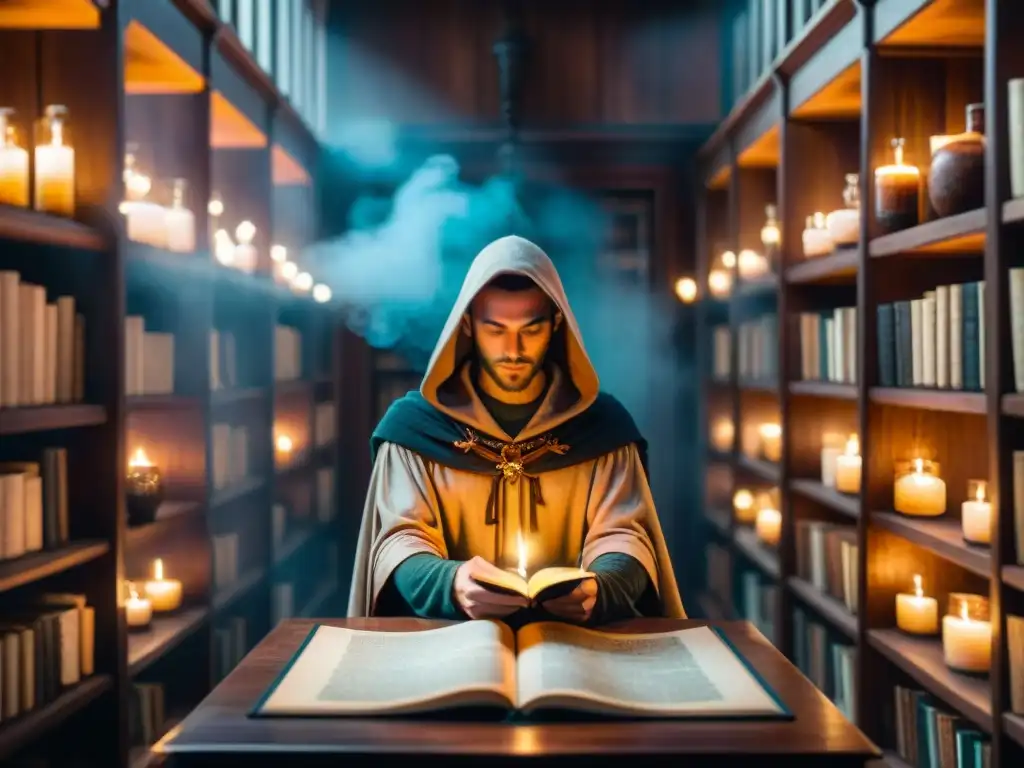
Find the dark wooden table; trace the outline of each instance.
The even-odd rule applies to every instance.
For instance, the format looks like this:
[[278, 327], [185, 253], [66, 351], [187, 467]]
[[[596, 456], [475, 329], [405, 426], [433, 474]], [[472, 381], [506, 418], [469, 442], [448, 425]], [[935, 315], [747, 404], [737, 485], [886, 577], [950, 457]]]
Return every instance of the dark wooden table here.
[[530, 724], [455, 721], [442, 719], [322, 718], [273, 719], [247, 717], [247, 712], [276, 677], [315, 623], [379, 630], [417, 630], [442, 626], [443, 622], [409, 619], [287, 620], [272, 631], [210, 695], [155, 748], [173, 768], [285, 766], [370, 766], [395, 758], [408, 760], [413, 767], [470, 765], [502, 766], [555, 763], [560, 766], [641, 765], [759, 766], [768, 761], [789, 768], [800, 766], [858, 767], [880, 755], [877, 749], [838, 709], [748, 623], [658, 619], [632, 621], [616, 626], [616, 631], [639, 632], [665, 631], [707, 624], [720, 627], [794, 713], [793, 721], [614, 721]]

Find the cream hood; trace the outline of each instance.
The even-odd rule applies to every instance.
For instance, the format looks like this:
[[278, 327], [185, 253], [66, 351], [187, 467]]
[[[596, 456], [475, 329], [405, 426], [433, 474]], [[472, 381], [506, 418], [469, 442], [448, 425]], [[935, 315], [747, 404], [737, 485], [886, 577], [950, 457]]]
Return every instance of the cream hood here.
[[553, 338], [547, 359], [557, 364], [552, 384], [544, 401], [531, 421], [516, 439], [524, 440], [551, 429], [588, 408], [599, 393], [599, 379], [584, 347], [580, 332], [555, 266], [545, 252], [535, 244], [519, 236], [506, 236], [487, 245], [473, 261], [432, 355], [420, 388], [421, 395], [436, 408], [463, 423], [498, 438], [513, 439], [499, 427], [476, 395], [469, 378], [469, 366], [464, 364], [472, 350], [472, 340], [460, 331], [461, 320], [477, 293], [498, 275], [510, 273], [528, 276], [551, 298], [563, 316], [562, 325]]

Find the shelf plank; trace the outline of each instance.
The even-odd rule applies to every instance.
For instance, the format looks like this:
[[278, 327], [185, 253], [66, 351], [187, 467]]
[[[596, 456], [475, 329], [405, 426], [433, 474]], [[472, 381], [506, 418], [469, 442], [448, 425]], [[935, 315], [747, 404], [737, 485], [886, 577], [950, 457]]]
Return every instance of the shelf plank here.
[[1008, 224], [1024, 222], [1024, 198], [1015, 198], [1004, 203], [1002, 212], [1003, 222]]
[[856, 519], [860, 517], [860, 497], [841, 493], [830, 487], [824, 485], [819, 481], [799, 478], [790, 480], [789, 485], [792, 491], [827, 508], [851, 518]]
[[912, 637], [894, 629], [868, 631], [868, 639], [871, 645], [893, 664], [901, 669], [925, 689], [955, 709], [988, 733], [992, 732], [991, 691], [987, 679], [971, 677], [953, 672], [944, 663], [941, 641]]
[[128, 634], [128, 670], [130, 675], [135, 676], [179, 645], [201, 627], [209, 614], [209, 610], [205, 607], [186, 608], [173, 616], [156, 615], [147, 631], [133, 632]]
[[274, 554], [274, 561], [276, 565], [280, 565], [289, 559], [297, 552], [303, 548], [314, 536], [316, 532], [316, 528], [309, 528], [293, 532], [286, 537], [279, 548]]
[[728, 536], [730, 532], [730, 524], [731, 516], [730, 512], [727, 508], [715, 507], [706, 507], [704, 511], [704, 519], [715, 529], [722, 535]]
[[876, 404], [945, 412], [984, 415], [987, 411], [986, 395], [982, 392], [968, 392], [962, 391], [914, 388], [896, 388], [872, 387], [869, 391], [869, 399]]
[[733, 530], [733, 541], [737, 548], [752, 562], [767, 575], [775, 579], [780, 579], [780, 566], [777, 552], [762, 545], [757, 538], [753, 528], [742, 526]]
[[946, 517], [936, 518], [915, 518], [889, 512], [876, 512], [871, 515], [872, 522], [932, 552], [942, 558], [980, 576], [987, 578], [991, 578], [991, 553], [987, 547], [974, 546], [964, 541], [960, 522]]
[[106, 244], [99, 232], [86, 225], [66, 218], [0, 204], [0, 239], [44, 245], [59, 246], [83, 250], [96, 251], [103, 250]]
[[1024, 592], [1024, 566], [1014, 565], [1003, 566], [1002, 573], [1003, 582], [1016, 590]]
[[1024, 418], [1024, 394], [1013, 393], [1003, 395], [1001, 408], [1003, 414], [1009, 416], [1017, 418]]
[[788, 268], [785, 273], [786, 282], [790, 284], [820, 284], [848, 282], [857, 275], [859, 265], [858, 248], [841, 248], [830, 254], [818, 257], [808, 258]]
[[826, 398], [848, 400], [856, 400], [858, 396], [858, 387], [854, 384], [848, 384], [820, 381], [800, 380], [787, 383], [790, 394]]
[[791, 576], [787, 581], [790, 588], [796, 596], [829, 622], [832, 626], [845, 634], [848, 638], [856, 639], [858, 634], [858, 618], [848, 611], [845, 605], [831, 596], [823, 593], [810, 583], [796, 576]]
[[739, 389], [748, 392], [757, 392], [767, 394], [777, 395], [779, 391], [778, 381], [773, 379], [758, 380], [754, 379], [748, 380], [740, 380], [737, 385]]
[[202, 404], [202, 400], [198, 398], [171, 394], [165, 395], [135, 395], [126, 397], [126, 407], [131, 411], [176, 410], [185, 410], [198, 409]]
[[987, 210], [983, 208], [928, 222], [897, 232], [873, 239], [869, 244], [870, 257], [888, 257], [903, 254], [932, 255], [945, 255], [983, 252], [985, 245], [985, 231], [987, 224]]
[[887, 766], [887, 768], [913, 768], [901, 758], [894, 751], [885, 751], [883, 759], [877, 763], [881, 766]]
[[1005, 734], [1017, 744], [1024, 748], [1024, 715], [1009, 713], [1004, 713], [1003, 718], [1003, 723]]
[[10, 721], [5, 720], [0, 727], [0, 760], [4, 760], [86, 707], [112, 687], [112, 678], [107, 675], [93, 675], [66, 690], [52, 701]]
[[96, 559], [106, 554], [111, 549], [107, 541], [90, 541], [73, 542], [58, 549], [30, 553], [14, 559], [0, 560], [0, 592], [11, 590], [68, 570]]
[[753, 458], [748, 456], [740, 455], [737, 459], [737, 467], [757, 476], [766, 481], [779, 484], [781, 475], [779, 466], [775, 463]]
[[260, 490], [265, 486], [265, 480], [261, 477], [251, 477], [243, 480], [233, 485], [215, 492], [210, 499], [209, 505], [211, 509], [222, 506]]
[[243, 574], [234, 584], [220, 590], [215, 594], [212, 602], [214, 611], [222, 611], [245, 595], [263, 579], [266, 571], [262, 568], [254, 568]]
[[128, 526], [126, 532], [126, 537], [129, 544], [135, 544], [146, 539], [151, 535], [162, 530], [166, 524], [193, 516], [201, 512], [204, 508], [203, 503], [196, 501], [165, 501], [158, 508], [153, 522], [142, 525]]
[[9, 435], [52, 430], [97, 426], [106, 423], [106, 411], [102, 406], [86, 404], [74, 404], [70, 405], [51, 405], [9, 408], [0, 408], [0, 435]]
[[323, 605], [337, 592], [337, 584], [329, 581], [320, 585], [307, 603], [301, 610], [298, 615], [301, 618], [316, 618]]

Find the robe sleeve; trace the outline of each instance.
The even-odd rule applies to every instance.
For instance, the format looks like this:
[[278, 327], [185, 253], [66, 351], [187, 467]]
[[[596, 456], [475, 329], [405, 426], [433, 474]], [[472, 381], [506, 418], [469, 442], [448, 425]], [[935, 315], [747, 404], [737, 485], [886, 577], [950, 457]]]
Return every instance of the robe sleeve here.
[[636, 447], [629, 445], [599, 458], [594, 465], [587, 515], [588, 524], [581, 557], [581, 566], [587, 570], [600, 556], [612, 553], [627, 554], [642, 565], [655, 589], [660, 591], [658, 554], [649, 530], [660, 531], [648, 483]]
[[376, 524], [367, 566], [367, 581], [371, 589], [370, 598], [374, 606], [381, 591], [400, 564], [414, 555], [427, 554], [446, 560], [448, 556], [444, 536], [440, 527], [437, 500], [426, 464], [419, 455], [391, 443], [384, 443], [378, 451], [368, 493], [373, 507], [365, 512], [373, 515]]

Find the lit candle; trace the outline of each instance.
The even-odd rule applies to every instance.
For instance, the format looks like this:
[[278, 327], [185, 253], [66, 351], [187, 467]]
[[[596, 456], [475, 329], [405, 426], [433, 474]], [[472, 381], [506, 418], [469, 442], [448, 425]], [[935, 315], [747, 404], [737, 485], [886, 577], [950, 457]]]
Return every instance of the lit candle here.
[[760, 541], [770, 546], [776, 546], [780, 541], [782, 517], [779, 510], [770, 508], [761, 508], [757, 513], [755, 528], [755, 533]]
[[821, 483], [827, 487], [835, 487], [836, 459], [844, 451], [844, 444], [842, 435], [835, 433], [827, 433], [822, 435], [821, 464]]
[[956, 671], [972, 673], [986, 673], [990, 670], [992, 653], [992, 633], [991, 624], [988, 619], [973, 618], [969, 611], [970, 602], [974, 602], [981, 606], [986, 602], [981, 596], [961, 595], [955, 601], [951, 594], [951, 609], [956, 601], [959, 605], [959, 613], [950, 613], [943, 617], [942, 637], [945, 665]]
[[22, 207], [27, 207], [29, 200], [29, 152], [18, 144], [16, 129], [12, 123], [13, 108], [0, 108], [0, 204]]
[[735, 516], [738, 523], [750, 523], [754, 522], [756, 514], [755, 503], [755, 499], [751, 491], [744, 489], [738, 489], [733, 496], [733, 507], [735, 512]]
[[149, 458], [140, 446], [130, 458], [125, 482], [126, 504], [129, 526], [133, 527], [152, 523], [164, 498], [164, 489], [160, 469]]
[[331, 300], [332, 296], [331, 289], [325, 284], [319, 283], [313, 286], [312, 293], [313, 299], [318, 303], [326, 303]]
[[760, 425], [759, 430], [761, 453], [766, 460], [773, 462], [779, 462], [781, 459], [781, 442], [782, 430], [780, 425], [776, 423], [765, 423]]
[[779, 246], [781, 239], [780, 229], [777, 217], [777, 208], [775, 204], [770, 204], [765, 207], [766, 219], [765, 225], [761, 228], [761, 241], [765, 248], [769, 251]]
[[802, 244], [804, 256], [810, 258], [828, 254], [834, 250], [834, 244], [826, 226], [826, 220], [822, 212], [817, 212], [812, 216], [807, 218], [805, 229], [802, 234]]
[[235, 233], [236, 242], [234, 256], [234, 266], [246, 273], [253, 273], [256, 268], [257, 256], [256, 249], [252, 243], [257, 231], [255, 225], [247, 220], [240, 223], [237, 227]]
[[846, 185], [842, 196], [847, 207], [830, 212], [826, 217], [825, 225], [832, 243], [839, 247], [849, 247], [857, 244], [860, 236], [860, 223], [861, 219], [859, 203], [860, 198], [859, 181], [859, 173], [845, 174]]
[[730, 273], [723, 269], [712, 269], [708, 275], [708, 289], [712, 296], [719, 299], [728, 297], [730, 293], [732, 281]]
[[991, 530], [992, 508], [991, 503], [986, 500], [987, 483], [982, 480], [971, 480], [968, 485], [968, 499], [961, 504], [962, 527], [964, 539], [971, 543], [988, 545], [991, 541]]
[[677, 297], [682, 303], [687, 304], [693, 303], [696, 299], [697, 295], [697, 284], [691, 277], [683, 277], [678, 279], [675, 284], [675, 292]]
[[521, 531], [517, 533], [517, 542], [518, 564], [516, 570], [519, 576], [525, 580], [528, 578], [527, 562], [527, 549], [525, 541]]
[[235, 266], [235, 245], [227, 231], [223, 229], [217, 229], [214, 234], [214, 252], [216, 260], [224, 266]]
[[286, 282], [291, 283], [296, 278], [299, 273], [298, 265], [294, 262], [286, 261], [280, 265], [280, 271], [281, 275]]
[[712, 429], [711, 442], [715, 450], [722, 452], [728, 452], [732, 450], [734, 438], [734, 426], [731, 419], [724, 417], [716, 420]]
[[737, 260], [738, 270], [740, 277], [747, 280], [754, 279], [762, 276], [768, 272], [768, 262], [765, 256], [759, 254], [752, 250], [745, 249], [740, 252]]
[[851, 435], [846, 444], [844, 453], [836, 457], [836, 490], [842, 493], [853, 494], [859, 494], [861, 486], [861, 477], [862, 459], [859, 453], [859, 441], [857, 435]]
[[278, 465], [285, 466], [290, 462], [294, 446], [292, 438], [284, 434], [279, 434], [275, 440], [275, 448]]
[[165, 213], [166, 248], [172, 252], [192, 253], [195, 249], [195, 217], [192, 211], [185, 207], [186, 180], [177, 178], [174, 182], [172, 205]]
[[912, 462], [913, 471], [898, 477], [894, 486], [894, 507], [896, 511], [910, 516], [933, 517], [943, 515], [946, 510], [946, 486], [944, 481], [937, 476], [938, 468], [936, 464], [919, 458]]
[[136, 590], [134, 585], [129, 585], [130, 594], [125, 604], [126, 615], [126, 619], [129, 629], [136, 630], [147, 628], [150, 624], [152, 617], [152, 609], [150, 601], [144, 597], [140, 597]]
[[921, 575], [913, 575], [914, 594], [902, 593], [896, 595], [896, 624], [899, 629], [910, 634], [921, 635], [935, 635], [938, 631], [938, 607], [937, 600], [932, 597], [925, 597], [923, 592]]
[[904, 138], [897, 138], [892, 141], [891, 145], [894, 151], [894, 164], [879, 167], [875, 171], [876, 193], [876, 217], [880, 230], [885, 234], [916, 226], [919, 220], [919, 205], [920, 171], [917, 167], [904, 163]]
[[47, 107], [38, 125], [38, 133], [35, 151], [35, 208], [40, 211], [66, 216], [73, 216], [75, 205], [75, 153], [69, 142], [67, 127], [67, 108], [57, 105]]
[[154, 578], [145, 582], [144, 587], [145, 594], [151, 605], [153, 612], [168, 612], [173, 611], [180, 607], [182, 600], [182, 584], [180, 580], [165, 578], [162, 560], [158, 558], [154, 562]]

